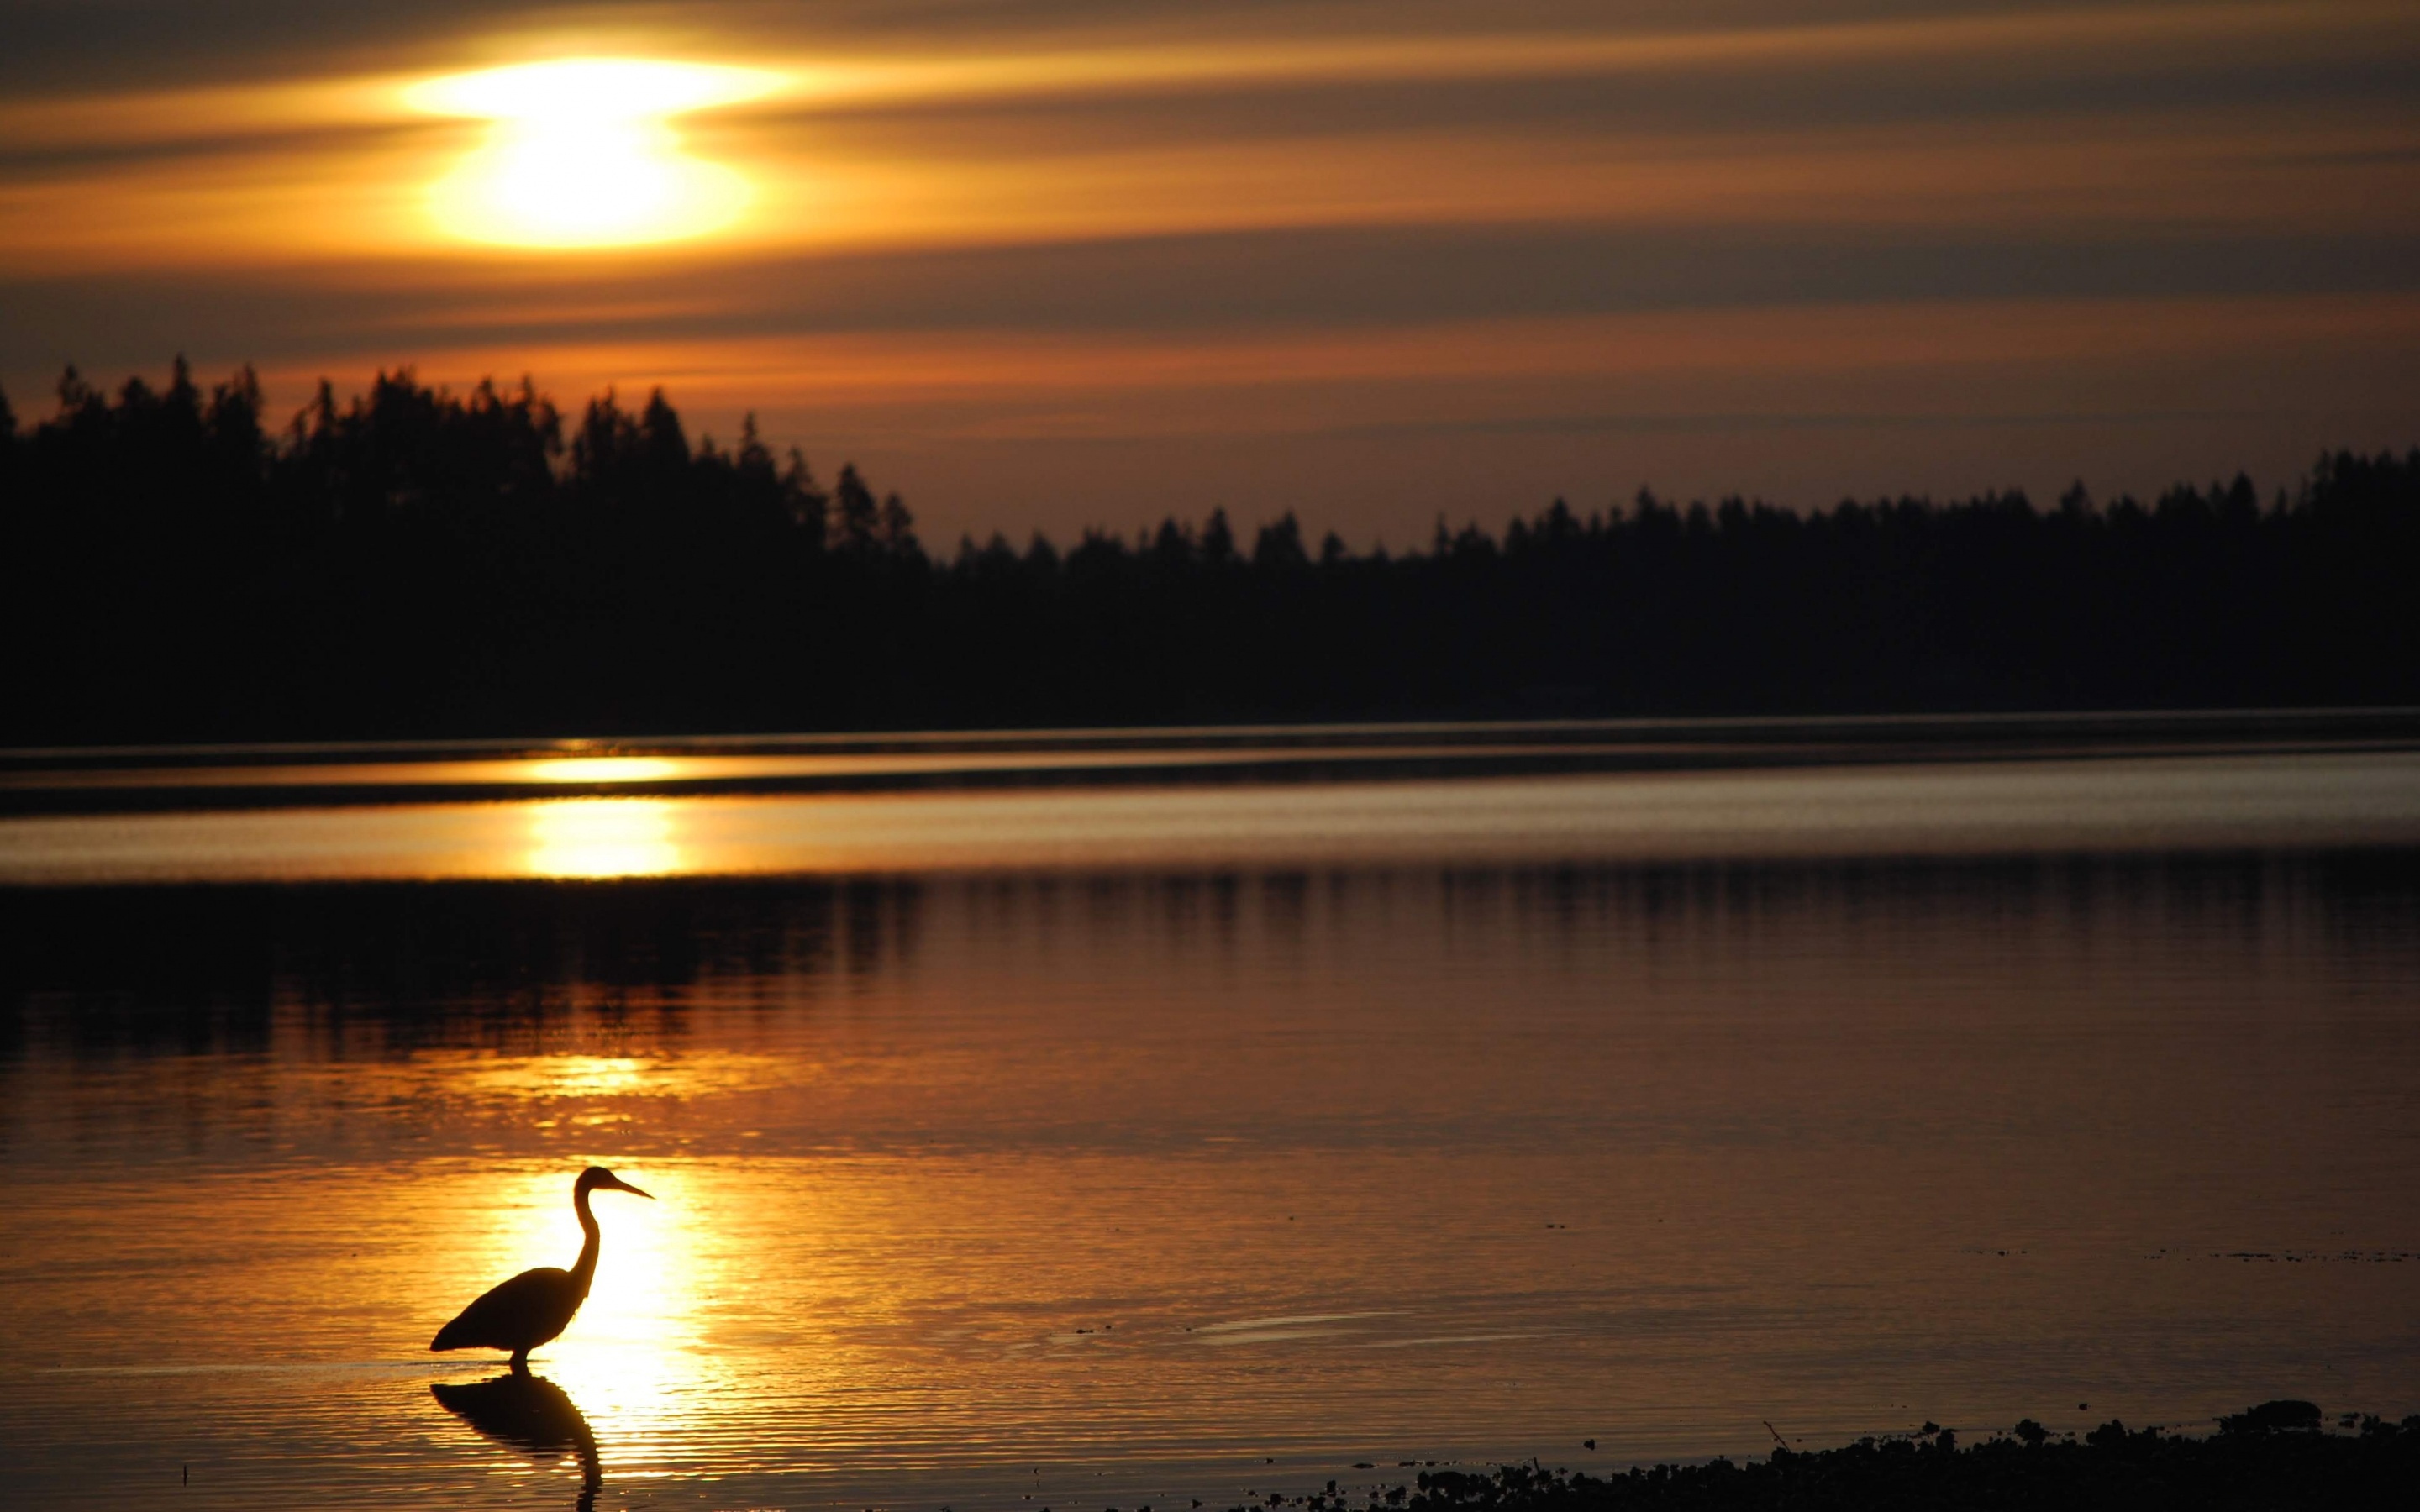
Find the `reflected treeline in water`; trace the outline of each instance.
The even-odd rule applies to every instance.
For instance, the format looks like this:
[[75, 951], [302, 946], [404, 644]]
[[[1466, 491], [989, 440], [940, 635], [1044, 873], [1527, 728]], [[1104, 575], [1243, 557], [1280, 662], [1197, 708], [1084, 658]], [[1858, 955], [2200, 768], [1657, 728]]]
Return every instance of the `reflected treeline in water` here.
[[2079, 483], [2045, 510], [2020, 493], [1846, 502], [1804, 513], [1735, 498], [1682, 507], [1643, 491], [1626, 503], [1524, 512], [1498, 533], [1469, 523], [1397, 552], [1308, 540], [1291, 512], [1240, 532], [1223, 512], [1143, 532], [924, 550], [907, 508], [845, 468], [829, 489], [746, 429], [731, 448], [694, 440], [660, 393], [636, 412], [596, 398], [572, 424], [535, 392], [448, 393], [388, 374], [345, 406], [326, 388], [280, 435], [249, 372], [204, 393], [180, 363], [163, 390], [132, 378], [113, 397], [69, 372], [54, 413], [23, 436], [0, 401], [0, 557], [20, 565], [0, 625], [18, 653], [4, 732], [16, 744], [1124, 724], [1312, 717], [2228, 706], [2420, 702], [2420, 453], [2324, 456], [2296, 487], [2267, 493], [2244, 477], [2098, 501]]
[[563, 1389], [545, 1378], [518, 1368], [492, 1378], [472, 1382], [433, 1382], [429, 1390], [439, 1403], [479, 1434], [505, 1447], [551, 1465], [568, 1455], [576, 1460], [582, 1480], [576, 1506], [588, 1512], [604, 1484], [597, 1443], [586, 1418]]
[[380, 1046], [394, 1051], [468, 1039], [502, 1045], [531, 1041], [572, 1011], [595, 1012], [675, 1033], [683, 1012], [702, 1002], [777, 1003], [783, 983], [852, 982], [894, 967], [914, 953], [923, 889], [912, 882], [858, 884], [642, 883], [571, 885], [543, 883], [30, 890], [13, 896], [0, 928], [0, 965], [15, 1034], [48, 1004], [63, 1009], [54, 1025], [79, 1055], [221, 1053], [263, 1049], [279, 1013], [304, 1013], [338, 1046], [355, 1023], [375, 1026]]
[[400, 1055], [433, 1046], [542, 1051], [577, 1025], [649, 1041], [676, 1042], [698, 1011], [773, 1012], [890, 990], [943, 956], [967, 972], [1007, 966], [1032, 951], [1092, 961], [1130, 956], [1272, 970], [1322, 952], [1343, 959], [1407, 933], [1433, 949], [1526, 959], [1532, 950], [1683, 942], [1752, 951], [1762, 931], [1815, 923], [1854, 933], [1981, 930], [2013, 919], [2118, 939], [2151, 921], [2166, 933], [2255, 940], [2280, 928], [2317, 933], [2356, 960], [2410, 944], [2420, 922], [2420, 856], [2398, 849], [2226, 856], [1733, 862], [822, 882], [711, 880], [65, 889], [17, 891], [0, 913], [0, 1059], [41, 1052], [79, 1057], [266, 1053], [282, 1025], [320, 1056]]

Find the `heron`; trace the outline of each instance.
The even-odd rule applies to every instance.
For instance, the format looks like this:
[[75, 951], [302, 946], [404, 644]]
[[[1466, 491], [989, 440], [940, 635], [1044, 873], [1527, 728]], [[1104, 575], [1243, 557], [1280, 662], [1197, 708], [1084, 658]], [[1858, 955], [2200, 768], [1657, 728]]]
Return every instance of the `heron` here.
[[432, 1352], [474, 1347], [511, 1350], [510, 1365], [517, 1372], [526, 1371], [529, 1351], [561, 1335], [588, 1295], [600, 1248], [600, 1228], [590, 1208], [590, 1193], [599, 1187], [652, 1199], [651, 1195], [621, 1180], [607, 1168], [592, 1165], [582, 1172], [574, 1186], [574, 1208], [585, 1238], [577, 1261], [570, 1271], [551, 1267], [530, 1269], [489, 1289], [437, 1333], [430, 1347]]

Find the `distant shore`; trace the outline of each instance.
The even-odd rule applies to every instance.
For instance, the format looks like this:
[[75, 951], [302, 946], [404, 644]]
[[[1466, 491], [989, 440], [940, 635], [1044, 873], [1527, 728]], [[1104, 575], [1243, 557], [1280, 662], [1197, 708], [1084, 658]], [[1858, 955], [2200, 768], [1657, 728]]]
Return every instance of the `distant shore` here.
[[1629, 717], [2420, 703], [2420, 452], [2323, 455], [2299, 480], [2181, 482], [2152, 499], [2096, 498], [2080, 482], [2045, 505], [2016, 492], [1787, 508], [1756, 500], [1490, 501], [1511, 514], [1499, 530], [1440, 518], [1428, 541], [1356, 548], [1331, 533], [1315, 541], [1282, 499], [1234, 501], [1276, 517], [1166, 519], [1155, 530], [925, 546], [907, 504], [844, 465], [827, 488], [798, 455], [779, 459], [750, 431], [730, 450], [691, 437], [661, 393], [633, 411], [600, 394], [573, 416], [533, 390], [445, 393], [397, 372], [345, 406], [331, 392], [280, 427], [248, 372], [204, 391], [181, 363], [162, 390], [131, 378], [112, 395], [68, 373], [55, 414], [21, 432], [0, 405], [0, 559], [15, 567], [0, 629], [15, 651], [0, 745], [39, 746], [879, 729], [1164, 725], [1347, 719]]

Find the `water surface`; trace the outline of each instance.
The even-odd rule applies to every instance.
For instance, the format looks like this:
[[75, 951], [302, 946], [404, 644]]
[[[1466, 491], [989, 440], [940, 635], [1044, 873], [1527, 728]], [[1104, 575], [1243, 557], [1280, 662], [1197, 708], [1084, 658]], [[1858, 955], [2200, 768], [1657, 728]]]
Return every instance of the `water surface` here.
[[494, 1366], [424, 1350], [437, 1326], [492, 1280], [576, 1252], [569, 1178], [605, 1162], [660, 1198], [598, 1197], [605, 1254], [588, 1309], [535, 1363], [593, 1442], [599, 1506], [1175, 1507], [1405, 1479], [1404, 1460], [1527, 1458], [1590, 1468], [1730, 1452], [1913, 1427], [2191, 1423], [2278, 1394], [2397, 1414], [2420, 1410], [2420, 768], [2387, 749], [1179, 787], [597, 797], [534, 802], [25, 814], [1, 820], [0, 1149], [12, 1181], [0, 1242], [0, 1490], [30, 1506], [571, 1505], [582, 1489], [579, 1443], [517, 1443], [431, 1393]]

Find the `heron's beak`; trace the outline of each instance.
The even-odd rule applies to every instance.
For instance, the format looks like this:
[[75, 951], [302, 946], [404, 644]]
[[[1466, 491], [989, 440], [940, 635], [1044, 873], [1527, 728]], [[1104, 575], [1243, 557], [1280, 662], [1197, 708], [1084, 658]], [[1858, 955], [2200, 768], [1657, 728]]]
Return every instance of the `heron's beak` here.
[[610, 1185], [613, 1189], [652, 1200], [652, 1195], [616, 1177], [602, 1184]]

